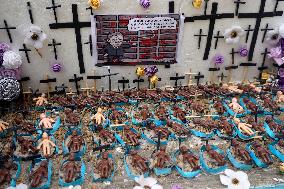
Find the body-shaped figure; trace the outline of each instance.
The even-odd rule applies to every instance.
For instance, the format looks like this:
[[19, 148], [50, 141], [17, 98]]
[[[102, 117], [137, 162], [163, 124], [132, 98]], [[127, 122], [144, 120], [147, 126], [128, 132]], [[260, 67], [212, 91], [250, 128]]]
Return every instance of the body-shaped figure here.
[[225, 159], [223, 155], [212, 149], [212, 147], [208, 144], [206, 144], [206, 150], [210, 158], [214, 159], [217, 163], [220, 167], [221, 166], [225, 165], [226, 161], [225, 163]]
[[175, 133], [179, 135], [188, 134], [189, 132], [188, 130], [183, 127], [184, 126], [180, 124], [175, 122], [172, 122], [168, 120], [167, 122], [167, 126], [171, 128]]
[[21, 130], [25, 132], [32, 133], [36, 131], [36, 130], [33, 124], [29, 123], [24, 121], [25, 122], [22, 122], [21, 126], [22, 126]]
[[100, 108], [98, 108], [97, 113], [91, 117], [91, 120], [94, 120], [96, 124], [101, 125], [105, 120], [105, 118], [103, 114], [102, 113], [102, 109]]
[[56, 146], [50, 139], [49, 141], [49, 137], [47, 133], [45, 131], [42, 135], [42, 139], [38, 146], [37, 145], [37, 149], [41, 149], [43, 153], [44, 156], [50, 156], [51, 154], [51, 147], [56, 147]]
[[124, 136], [127, 141], [131, 144], [134, 145], [138, 145], [139, 143], [139, 138], [140, 136], [132, 131], [129, 126], [125, 126], [124, 129]]
[[277, 103], [271, 100], [273, 98], [271, 98], [266, 95], [260, 95], [260, 96], [263, 101], [263, 105], [264, 107], [272, 109], [274, 111], [278, 109], [278, 105], [276, 104]]
[[111, 132], [101, 127], [98, 127], [97, 129], [99, 132], [99, 137], [103, 139], [108, 142], [115, 142], [115, 138]]
[[10, 172], [12, 169], [15, 170], [17, 169], [15, 165], [12, 161], [7, 161], [0, 170], [0, 185], [2, 185], [2, 184], [10, 182], [10, 181], [12, 177], [11, 173]]
[[226, 117], [222, 116], [221, 116], [220, 120], [218, 126], [219, 124], [219, 127], [225, 131], [225, 133], [229, 134], [230, 136], [233, 132], [233, 128], [231, 124], [227, 121]]
[[239, 89], [238, 86], [230, 85], [230, 86], [227, 84], [223, 84], [222, 88], [223, 86], [223, 88], [235, 93], [242, 94], [243, 92], [243, 90]]
[[280, 103], [284, 103], [284, 96], [282, 91], [278, 91], [276, 95], [276, 102]]
[[6, 130], [6, 129], [9, 125], [10, 124], [1, 120], [0, 121], [0, 132], [2, 132]]
[[251, 83], [249, 86], [250, 87], [252, 91], [259, 93], [263, 90], [259, 87], [256, 87], [255, 85]]
[[48, 175], [48, 162], [45, 160], [40, 163], [39, 167], [32, 171], [29, 177], [31, 183], [31, 187], [35, 188], [36, 187], [40, 186], [44, 181], [44, 179], [47, 179]]
[[256, 155], [261, 158], [261, 159], [264, 163], [268, 164], [272, 163], [270, 158], [269, 155], [270, 154], [268, 150], [261, 146], [262, 145], [257, 142], [256, 142], [254, 143], [253, 144], [253, 145]]
[[40, 97], [32, 99], [35, 101], [36, 101], [36, 106], [41, 106], [48, 103], [47, 99], [44, 93], [42, 93], [42, 95]]
[[136, 168], [143, 173], [147, 172], [148, 171], [147, 160], [143, 157], [139, 155], [137, 151], [131, 151], [130, 153], [132, 160], [132, 165], [135, 169]]
[[140, 112], [140, 114], [142, 118], [142, 120], [147, 120], [151, 115], [147, 106], [143, 106]]
[[79, 164], [75, 161], [75, 157], [74, 154], [71, 153], [69, 157], [67, 162], [64, 164], [62, 168], [64, 181], [67, 183], [69, 183], [73, 181], [76, 177], [76, 175], [80, 174], [80, 169], [81, 171], [80, 165], [77, 165]]
[[236, 98], [232, 98], [232, 101], [229, 105], [229, 106], [234, 112], [238, 114], [239, 113], [243, 112], [243, 108], [238, 102]]
[[84, 143], [84, 140], [82, 136], [78, 135], [78, 133], [75, 129], [74, 131], [73, 129], [72, 134], [70, 137], [70, 140], [67, 145], [67, 146], [70, 150], [70, 152], [76, 152], [80, 151], [81, 148]]
[[71, 109], [65, 109], [64, 111], [66, 116], [66, 120], [67, 122], [72, 124], [77, 125], [80, 123], [80, 116], [79, 118], [78, 114], [74, 113]]
[[259, 132], [265, 132], [265, 130], [262, 124], [260, 123], [256, 123], [254, 118], [253, 117], [249, 117], [248, 119], [248, 123], [251, 124], [253, 129]]
[[36, 154], [38, 151], [34, 144], [34, 140], [26, 138], [19, 136], [17, 137], [17, 141], [21, 148], [20, 147], [20, 152], [23, 154], [30, 154], [28, 153]]
[[199, 169], [200, 169], [199, 163], [197, 162], [199, 162], [199, 158], [192, 153], [187, 150], [189, 149], [185, 146], [181, 146], [180, 149], [181, 154], [182, 158], [182, 160], [184, 164], [189, 163], [189, 164], [193, 170], [194, 171], [198, 170]]
[[225, 109], [221, 100], [219, 98], [214, 104], [214, 108], [216, 109], [217, 113], [222, 115], [225, 111]]
[[100, 178], [105, 178], [103, 179], [109, 178], [114, 168], [114, 166], [112, 160], [108, 158], [108, 154], [107, 152], [103, 152], [102, 154], [102, 158], [99, 161], [95, 167], [95, 172], [99, 174], [100, 176]]
[[158, 136], [158, 135], [160, 131], [160, 138], [163, 139], [167, 139], [170, 133], [168, 129], [164, 127], [154, 127], [156, 126], [152, 127], [154, 130], [156, 136]]
[[250, 136], [255, 134], [253, 130], [251, 129], [252, 127], [252, 125], [245, 123], [241, 122], [240, 119], [236, 118], [233, 119], [233, 120], [238, 127], [238, 128], [240, 131], [245, 133], [246, 134], [250, 135]]
[[49, 117], [46, 117], [45, 113], [41, 113], [40, 116], [41, 121], [40, 121], [39, 125], [42, 126], [43, 126], [44, 129], [50, 129], [54, 128], [52, 127], [52, 123], [53, 123], [56, 121]]
[[277, 133], [281, 133], [282, 131], [281, 132], [282, 128], [281, 125], [280, 125], [276, 123], [275, 122], [271, 116], [267, 116], [265, 120], [267, 124], [268, 124], [271, 129], [272, 130]]
[[247, 98], [244, 98], [243, 101], [246, 105], [247, 108], [253, 111], [255, 111], [257, 108], [257, 106]]
[[236, 155], [242, 159], [245, 163], [250, 163], [252, 159], [251, 158], [248, 152], [245, 148], [241, 147], [242, 146], [238, 143], [236, 139], [232, 139], [232, 142], [231, 143], [234, 151]]
[[155, 166], [159, 168], [163, 168], [167, 165], [165, 164], [171, 160], [169, 155], [166, 152], [166, 147], [162, 146], [159, 151], [153, 154], [153, 158], [156, 158], [156, 164]]
[[156, 111], [155, 113], [159, 120], [164, 121], [166, 120], [167, 116], [167, 111], [163, 106], [159, 106], [159, 107]]
[[207, 109], [206, 108], [205, 104], [199, 101], [196, 101], [191, 104], [191, 108], [195, 111], [199, 113], [205, 113], [203, 112]]

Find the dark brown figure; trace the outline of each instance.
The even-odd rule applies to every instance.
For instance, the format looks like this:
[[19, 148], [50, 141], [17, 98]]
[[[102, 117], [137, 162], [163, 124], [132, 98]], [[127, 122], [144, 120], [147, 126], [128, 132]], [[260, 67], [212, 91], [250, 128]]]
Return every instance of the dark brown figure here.
[[2, 185], [2, 184], [10, 182], [11, 178], [12, 177], [10, 171], [13, 169], [14, 170], [18, 169], [17, 168], [13, 162], [11, 161], [6, 161], [8, 162], [4, 163], [4, 165], [0, 170], [0, 185]]
[[185, 146], [181, 146], [180, 149], [183, 159], [183, 163], [190, 163], [188, 164], [192, 167], [193, 171], [197, 171], [196, 170], [200, 169], [200, 167], [198, 161], [199, 163], [199, 158], [192, 153], [187, 150], [189, 149]]
[[84, 140], [82, 136], [78, 135], [78, 132], [75, 130], [73, 130], [72, 133], [71, 137], [70, 135], [70, 140], [67, 145], [68, 149], [69, 147], [70, 152], [76, 152], [80, 151], [81, 148], [84, 143]]
[[271, 129], [272, 130], [275, 132], [279, 133], [283, 132], [281, 131], [282, 129], [282, 127], [276, 123], [275, 122], [271, 116], [268, 117], [267, 116], [265, 120], [266, 122], [269, 126]]
[[27, 154], [31, 153], [32, 154], [36, 154], [38, 153], [38, 149], [34, 146], [34, 143], [35, 141], [31, 139], [26, 138], [19, 136], [17, 138], [18, 143], [20, 146], [20, 152], [23, 154]]
[[103, 139], [108, 142], [115, 142], [115, 138], [111, 132], [107, 130], [102, 127], [98, 127], [99, 135], [100, 138]]
[[175, 122], [172, 122], [168, 120], [167, 122], [167, 126], [171, 128], [176, 134], [181, 135], [188, 134], [189, 132], [188, 130], [183, 127], [184, 126], [180, 124]]
[[217, 113], [221, 115], [224, 114], [225, 110], [225, 109], [221, 100], [218, 99], [214, 104], [214, 108], [216, 109]]
[[226, 134], [231, 135], [233, 134], [233, 128], [231, 124], [227, 121], [227, 118], [222, 116], [220, 119], [218, 126], [225, 131]]
[[137, 145], [139, 144], [139, 140], [140, 136], [132, 131], [129, 126], [125, 126], [124, 129], [124, 137], [126, 140], [128, 142], [133, 145]]
[[76, 176], [76, 175], [80, 174], [80, 165], [75, 161], [75, 157], [73, 153], [71, 153], [69, 157], [67, 162], [64, 164], [62, 168], [64, 181], [67, 183], [69, 183], [73, 181]]
[[225, 157], [221, 154], [212, 149], [211, 145], [207, 144], [206, 145], [206, 150], [209, 156], [210, 157], [216, 161], [219, 166], [221, 166], [225, 165], [226, 161], [225, 163]]
[[139, 155], [137, 151], [131, 151], [130, 153], [132, 160], [132, 166], [137, 169], [143, 173], [147, 172], [148, 171], [147, 160], [143, 157]]
[[32, 171], [29, 177], [31, 185], [31, 187], [35, 188], [36, 187], [40, 186], [40, 185], [45, 181], [43, 180], [48, 178], [48, 163], [46, 160], [41, 162], [38, 168]]
[[103, 152], [102, 155], [102, 157], [95, 167], [95, 170], [94, 171], [100, 175], [100, 178], [105, 178], [103, 179], [109, 178], [112, 172], [112, 171], [114, 168], [112, 160], [111, 161], [108, 157], [108, 153], [107, 152]]
[[261, 132], [265, 132], [265, 130], [261, 123], [256, 123], [254, 118], [253, 117], [249, 117], [247, 121], [249, 125], [250, 124], [251, 124], [254, 130]]
[[155, 166], [159, 168], [164, 168], [167, 162], [169, 162], [171, 160], [169, 155], [166, 152], [166, 148], [165, 146], [161, 146], [159, 151], [153, 154], [153, 158], [157, 158], [156, 164]]
[[271, 164], [272, 163], [270, 158], [269, 155], [270, 154], [268, 150], [262, 147], [262, 145], [257, 142], [254, 142], [253, 144], [254, 150], [256, 154], [263, 162], [267, 164]]
[[65, 112], [64, 110], [66, 117], [66, 121], [71, 124], [78, 125], [80, 122], [80, 116], [79, 118], [78, 114], [74, 113], [71, 109], [65, 109]]
[[244, 162], [248, 164], [249, 163], [251, 163], [251, 159], [252, 160], [248, 152], [245, 148], [241, 147], [239, 143], [238, 143], [236, 139], [232, 139], [232, 145], [234, 152], [236, 155], [237, 156], [241, 158]]

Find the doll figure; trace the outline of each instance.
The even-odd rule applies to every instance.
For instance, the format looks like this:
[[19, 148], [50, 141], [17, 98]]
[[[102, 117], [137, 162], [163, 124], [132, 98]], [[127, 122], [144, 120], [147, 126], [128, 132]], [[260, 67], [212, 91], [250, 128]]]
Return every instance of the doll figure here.
[[232, 142], [231, 143], [234, 151], [236, 155], [240, 157], [243, 161], [247, 163], [251, 163], [251, 159], [252, 160], [247, 150], [238, 143], [236, 139], [232, 139]]
[[52, 128], [52, 123], [56, 122], [51, 118], [47, 117], [46, 117], [45, 113], [41, 113], [43, 114], [40, 114], [40, 118], [41, 120], [39, 124], [40, 126], [42, 125], [44, 129], [52, 129], [53, 127]]
[[68, 183], [72, 182], [76, 176], [77, 175], [80, 173], [80, 166], [75, 160], [75, 156], [72, 152], [69, 157], [67, 162], [63, 165], [62, 169], [63, 171], [63, 175], [64, 175], [63, 177], [65, 182]]
[[0, 121], [0, 132], [2, 132], [7, 129], [7, 126], [9, 126], [9, 123], [5, 122], [1, 120]]
[[81, 148], [84, 143], [84, 140], [82, 136], [80, 136], [76, 130], [73, 130], [72, 133], [70, 140], [67, 145], [67, 146], [70, 150], [72, 152], [76, 152], [80, 151]]
[[171, 160], [169, 155], [168, 155], [166, 151], [166, 147], [165, 146], [161, 146], [163, 147], [160, 147], [159, 151], [157, 151], [154, 155], [153, 153], [153, 158], [156, 158], [156, 164], [155, 166], [159, 168], [165, 168], [165, 167], [168, 161], [169, 162]]
[[48, 176], [48, 162], [45, 160], [40, 163], [39, 167], [32, 171], [29, 178], [30, 178], [31, 182], [31, 187], [35, 188], [39, 186], [43, 183], [45, 177], [46, 180]]
[[112, 161], [109, 157], [108, 159], [108, 152], [103, 152], [102, 155], [102, 157], [97, 164], [95, 168], [95, 172], [99, 174], [100, 176], [100, 178], [104, 178], [105, 179], [110, 177], [111, 173], [114, 168], [114, 166]]
[[249, 86], [252, 90], [258, 93], [259, 93], [263, 90], [259, 87], [256, 87], [255, 85], [251, 83]]
[[147, 162], [146, 158], [143, 157], [139, 155], [137, 151], [131, 151], [130, 153], [132, 160], [132, 166], [137, 169], [141, 171], [143, 173], [147, 172], [148, 170]]
[[284, 101], [284, 96], [282, 91], [278, 91], [276, 95], [276, 102], [281, 103], [283, 103]]
[[239, 130], [246, 133], [246, 134], [251, 135], [249, 136], [256, 134], [252, 131], [251, 127], [252, 129], [252, 125], [245, 123], [243, 123], [239, 120], [241, 119], [235, 118], [233, 120], [238, 127]]
[[42, 93], [42, 95], [40, 97], [32, 99], [35, 101], [36, 101], [36, 106], [42, 106], [43, 104], [47, 104], [48, 102], [44, 93]]
[[229, 86], [228, 84], [224, 84], [223, 83], [222, 88], [229, 90], [229, 91], [241, 94], [243, 93], [243, 90], [239, 89], [238, 90], [238, 86], [234, 86], [234, 85]]
[[187, 163], [190, 165], [194, 172], [195, 171], [199, 169], [200, 169], [199, 162], [199, 158], [191, 152], [189, 151], [187, 147], [183, 145], [183, 146], [180, 147], [180, 151], [181, 153], [178, 158], [180, 161], [179, 166], [182, 167], [184, 166], [181, 166]]
[[239, 113], [243, 112], [243, 108], [238, 102], [236, 98], [232, 98], [232, 101], [229, 105], [230, 109], [231, 107], [232, 109], [235, 113]]
[[37, 147], [37, 149], [41, 149], [43, 151], [43, 155], [46, 156], [50, 156], [51, 154], [51, 147], [56, 147], [56, 146], [50, 139], [49, 141], [49, 137], [47, 133], [45, 131], [42, 135], [42, 140]]
[[225, 165], [226, 161], [225, 163], [225, 158], [224, 156], [213, 149], [212, 148], [209, 144], [206, 144], [206, 150], [208, 154], [210, 157], [211, 158], [215, 160], [219, 166], [221, 166]]
[[97, 113], [91, 117], [91, 120], [95, 120], [95, 123], [99, 125], [103, 124], [101, 123], [105, 121], [105, 118], [103, 114], [102, 113], [102, 109], [100, 108], [98, 108]]

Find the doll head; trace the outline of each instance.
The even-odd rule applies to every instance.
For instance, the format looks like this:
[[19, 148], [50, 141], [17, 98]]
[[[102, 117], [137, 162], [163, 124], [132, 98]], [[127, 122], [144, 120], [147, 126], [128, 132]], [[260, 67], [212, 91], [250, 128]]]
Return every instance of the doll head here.
[[237, 98], [232, 98], [232, 103], [237, 103]]
[[45, 131], [42, 135], [43, 140], [44, 139], [48, 139], [48, 135]]
[[277, 95], [278, 97], [284, 94], [283, 93], [282, 91], [281, 91], [277, 91]]
[[46, 117], [45, 113], [41, 113], [40, 115], [40, 119], [42, 119], [46, 118]]
[[123, 35], [119, 32], [114, 32], [116, 33], [112, 33], [108, 35], [108, 37], [107, 41], [115, 48], [117, 48], [121, 46], [123, 42]]

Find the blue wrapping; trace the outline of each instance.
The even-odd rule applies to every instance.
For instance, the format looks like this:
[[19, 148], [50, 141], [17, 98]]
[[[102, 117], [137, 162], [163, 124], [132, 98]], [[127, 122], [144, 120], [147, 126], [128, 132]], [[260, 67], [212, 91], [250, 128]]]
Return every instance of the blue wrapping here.
[[[104, 179], [100, 178], [97, 178], [94, 173], [94, 166], [92, 169], [92, 174], [91, 172], [92, 176], [93, 182], [105, 182], [109, 181], [107, 182], [112, 182], [116, 169], [116, 166], [114, 158], [112, 154], [108, 154], [108, 156], [111, 160], [112, 159], [114, 167], [114, 168], [109, 178]], [[98, 154], [97, 157], [97, 159], [99, 159], [101, 155], [102, 154]]]
[[278, 158], [279, 158], [280, 161], [284, 162], [284, 154], [282, 153], [277, 149], [276, 149], [275, 145], [277, 145], [278, 141], [276, 141], [272, 142], [272, 143], [268, 145], [268, 149], [270, 150], [272, 154], [276, 156]]
[[[126, 156], [125, 154], [124, 159], [124, 167], [128, 177], [133, 180], [136, 180], [134, 179], [138, 177], [141, 175], [135, 175], [128, 165], [126, 159], [127, 154]], [[148, 166], [148, 171], [143, 174], [144, 178], [149, 177], [150, 173], [149, 168]], [[149, 162], [147, 162], [146, 163], [149, 167]]]
[[21, 172], [21, 165], [19, 161], [17, 160], [16, 159], [15, 163], [17, 166], [17, 170], [15, 174], [16, 175], [12, 177], [10, 182], [10, 186], [12, 187], [16, 187], [17, 181], [20, 176]]
[[226, 110], [226, 114], [227, 113], [231, 116], [235, 116], [235, 113], [237, 118], [243, 117], [251, 113], [252, 112], [245, 107], [243, 107], [244, 111], [243, 113], [237, 114], [228, 106], [226, 102], [223, 102], [223, 106], [224, 106]]
[[190, 129], [191, 133], [196, 136], [202, 138], [208, 138], [208, 139], [213, 137], [215, 134], [215, 133], [213, 130], [212, 132], [208, 134], [194, 129]]
[[[269, 165], [265, 163], [260, 159], [259, 159], [251, 148], [251, 144], [250, 143], [246, 145], [246, 149], [249, 153], [251, 157], [255, 163], [258, 167], [265, 168], [269, 166]], [[271, 156], [270, 159], [272, 160]]]
[[163, 176], [171, 174], [172, 168], [155, 168], [157, 167], [153, 168], [154, 172], [156, 176]]
[[227, 152], [227, 156], [230, 161], [233, 165], [234, 167], [242, 170], [247, 171], [251, 169], [252, 169], [253, 165], [252, 164], [248, 164], [238, 161], [234, 156], [232, 152], [232, 148], [231, 146], [228, 150], [227, 148], [226, 154]]

